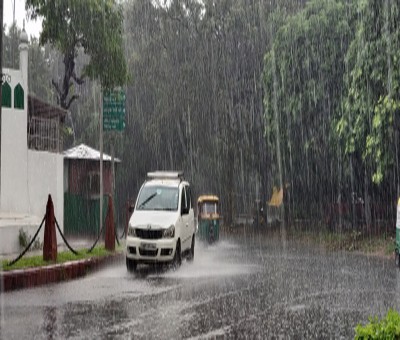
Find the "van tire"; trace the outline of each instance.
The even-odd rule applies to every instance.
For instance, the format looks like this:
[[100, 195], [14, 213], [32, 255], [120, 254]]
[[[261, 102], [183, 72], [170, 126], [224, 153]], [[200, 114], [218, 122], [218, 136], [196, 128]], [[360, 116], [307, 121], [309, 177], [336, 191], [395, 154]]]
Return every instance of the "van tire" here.
[[135, 272], [136, 272], [137, 268], [137, 262], [128, 258], [126, 258], [126, 265], [128, 272], [132, 273]]
[[181, 258], [181, 251], [180, 240], [178, 240], [176, 246], [175, 254], [172, 262], [174, 269], [176, 269], [180, 267], [182, 259]]
[[191, 248], [189, 250], [189, 254], [187, 260], [191, 262], [194, 260], [194, 256], [195, 240], [195, 236], [194, 233], [192, 237]]

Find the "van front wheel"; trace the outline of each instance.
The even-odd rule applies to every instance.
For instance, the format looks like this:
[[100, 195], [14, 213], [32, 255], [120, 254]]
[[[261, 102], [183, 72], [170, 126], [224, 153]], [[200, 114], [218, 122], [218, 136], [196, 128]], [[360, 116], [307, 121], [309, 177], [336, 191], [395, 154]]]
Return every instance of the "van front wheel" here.
[[126, 265], [128, 272], [133, 273], [131, 272], [136, 272], [137, 266], [137, 262], [128, 258], [126, 258]]
[[178, 240], [177, 243], [174, 257], [172, 262], [175, 269], [179, 267], [181, 264], [181, 251], [180, 240]]
[[192, 238], [191, 247], [189, 251], [188, 260], [188, 261], [192, 261], [194, 260], [194, 256], [195, 240], [195, 235], [193, 234]]

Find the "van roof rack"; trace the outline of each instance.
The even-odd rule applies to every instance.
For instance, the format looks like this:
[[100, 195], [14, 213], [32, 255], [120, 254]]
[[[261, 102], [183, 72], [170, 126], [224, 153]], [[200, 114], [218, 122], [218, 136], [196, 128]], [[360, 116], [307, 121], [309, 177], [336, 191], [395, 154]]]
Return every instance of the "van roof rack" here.
[[183, 171], [155, 171], [153, 172], [149, 172], [147, 173], [147, 177], [150, 179], [178, 179], [182, 180], [183, 176]]

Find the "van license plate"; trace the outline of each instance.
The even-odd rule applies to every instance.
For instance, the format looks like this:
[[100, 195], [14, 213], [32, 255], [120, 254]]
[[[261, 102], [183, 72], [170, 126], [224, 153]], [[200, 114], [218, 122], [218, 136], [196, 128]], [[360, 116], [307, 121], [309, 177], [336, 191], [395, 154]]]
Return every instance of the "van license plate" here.
[[141, 248], [147, 250], [153, 250], [157, 249], [156, 245], [151, 243], [141, 243]]

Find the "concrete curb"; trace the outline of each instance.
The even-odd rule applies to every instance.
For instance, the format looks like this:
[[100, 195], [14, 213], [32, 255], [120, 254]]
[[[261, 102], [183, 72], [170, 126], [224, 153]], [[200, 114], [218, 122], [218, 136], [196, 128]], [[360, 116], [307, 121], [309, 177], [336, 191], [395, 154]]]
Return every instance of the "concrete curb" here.
[[41, 267], [22, 269], [0, 272], [0, 293], [21, 289], [30, 288], [47, 284], [60, 282], [69, 280], [84, 276], [88, 273], [99, 269], [107, 265], [122, 259], [124, 256], [123, 252], [101, 257], [95, 257], [87, 259], [67, 262], [61, 264], [57, 264]]

